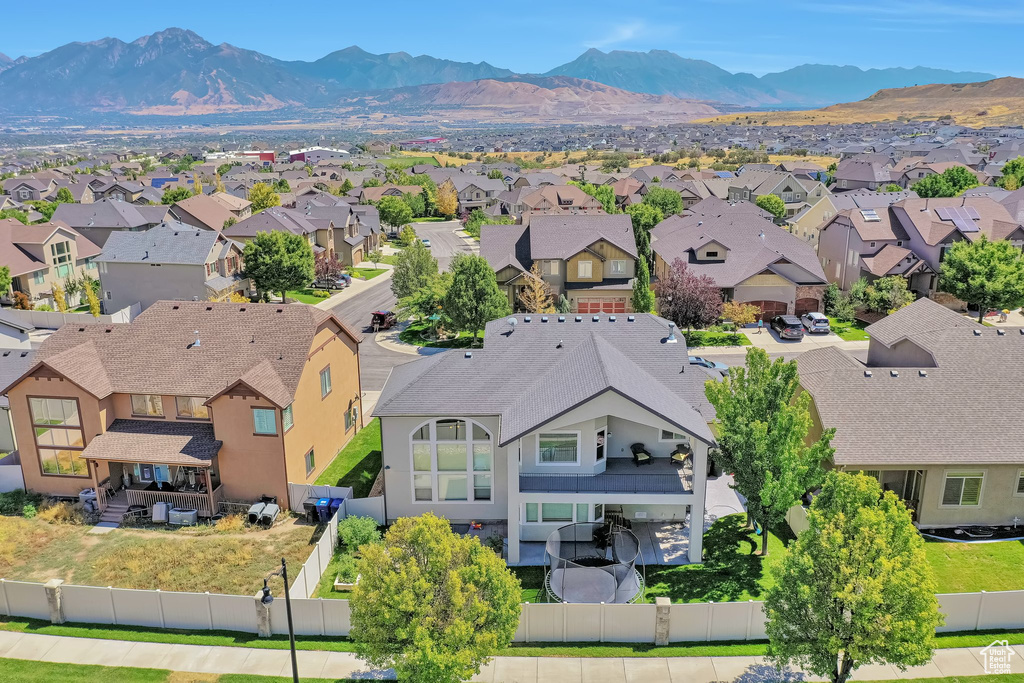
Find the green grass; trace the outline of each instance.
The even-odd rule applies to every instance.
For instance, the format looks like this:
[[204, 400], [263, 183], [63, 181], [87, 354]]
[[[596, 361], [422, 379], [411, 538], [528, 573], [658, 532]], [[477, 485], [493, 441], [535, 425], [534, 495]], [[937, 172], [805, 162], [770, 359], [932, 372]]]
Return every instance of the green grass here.
[[[107, 683], [186, 683], [190, 682], [217, 683], [289, 683], [294, 679], [290, 677], [241, 674], [182, 674], [163, 669], [120, 667], [43, 662], [14, 659], [1, 659], [0, 664], [0, 679], [22, 683], [65, 683], [69, 681], [103, 681]], [[301, 683], [342, 683], [353, 679], [327, 679], [301, 677]]]
[[988, 543], [955, 543], [930, 541], [925, 544], [926, 555], [935, 572], [939, 593], [975, 592], [980, 590], [993, 591], [1024, 589], [1024, 572], [1020, 572], [1024, 564], [1024, 541], [1008, 541]]
[[734, 346], [750, 346], [751, 342], [745, 333], [727, 332], [712, 332], [700, 330], [692, 330], [683, 334], [688, 347], [711, 347]]
[[412, 222], [422, 223], [427, 222], [443, 222], [449, 220], [448, 218], [439, 216], [432, 217], [417, 217], [412, 219]]
[[351, 486], [355, 497], [367, 497], [381, 468], [381, 439], [380, 422], [378, 418], [374, 418], [337, 454], [333, 460], [317, 479], [316, 485]]
[[[462, 348], [479, 347], [481, 344], [474, 344], [474, 337], [467, 332], [460, 332], [457, 338], [440, 341], [425, 339], [422, 334], [430, 328], [429, 323], [413, 323], [400, 333], [400, 340], [406, 343], [418, 346], [436, 348]], [[482, 344], [483, 335], [482, 330], [476, 338]]]
[[324, 290], [316, 290], [309, 288], [298, 290], [290, 290], [286, 292], [286, 297], [307, 304], [314, 305], [328, 298], [314, 294], [314, 291], [326, 291]]
[[[375, 268], [357, 268], [353, 267], [348, 269], [348, 273], [353, 277], [369, 280], [384, 273], [388, 269]], [[381, 261], [383, 264], [385, 261]]]
[[387, 254], [381, 259], [380, 263], [388, 264], [393, 266], [397, 264], [398, 258], [398, 254]]
[[90, 308], [88, 304], [84, 304], [77, 307], [71, 310], [71, 312], [80, 313], [86, 313], [90, 312]]
[[851, 323], [840, 322], [835, 317], [829, 317], [830, 329], [842, 339], [846, 341], [864, 341], [870, 338], [864, 330], [865, 325], [858, 321]]
[[351, 596], [351, 591], [339, 591], [334, 589], [334, 581], [339, 571], [339, 566], [342, 558], [349, 553], [342, 545], [335, 553], [325, 570], [318, 585], [317, 590], [314, 597], [329, 599], [349, 599]]
[[521, 602], [537, 603], [546, 602], [546, 594], [543, 586], [545, 567], [534, 567], [524, 566], [522, 567], [510, 567], [510, 569], [520, 580], [523, 587]]
[[432, 156], [402, 156], [380, 159], [380, 161], [389, 167], [404, 169], [416, 165], [428, 164], [439, 167], [440, 165], [436, 158]]

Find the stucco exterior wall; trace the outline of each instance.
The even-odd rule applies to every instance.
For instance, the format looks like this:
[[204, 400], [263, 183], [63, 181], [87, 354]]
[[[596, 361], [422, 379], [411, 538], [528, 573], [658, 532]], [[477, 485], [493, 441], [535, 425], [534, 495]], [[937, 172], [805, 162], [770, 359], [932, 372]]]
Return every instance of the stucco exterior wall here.
[[277, 435], [255, 435], [252, 411], [253, 407], [274, 408], [272, 404], [265, 399], [253, 396], [222, 395], [211, 404], [216, 417], [214, 424], [215, 437], [223, 442], [218, 457], [221, 481], [224, 488], [224, 499], [230, 501], [251, 501], [264, 494], [277, 496], [279, 501], [288, 502], [287, 479], [280, 410], [276, 410]]
[[210, 294], [205, 285], [206, 275], [203, 265], [122, 263], [100, 262], [99, 273], [101, 285], [101, 298], [106, 311], [117, 311], [139, 301], [144, 310], [158, 301], [170, 299], [183, 300], [206, 300]]

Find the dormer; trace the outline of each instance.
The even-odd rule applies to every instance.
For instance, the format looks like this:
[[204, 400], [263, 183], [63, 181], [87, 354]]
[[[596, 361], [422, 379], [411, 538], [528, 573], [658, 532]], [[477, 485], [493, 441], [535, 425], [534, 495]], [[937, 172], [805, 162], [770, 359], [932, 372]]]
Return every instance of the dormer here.
[[695, 257], [697, 261], [725, 261], [729, 249], [716, 240], [709, 240], [709, 241], [695, 249]]

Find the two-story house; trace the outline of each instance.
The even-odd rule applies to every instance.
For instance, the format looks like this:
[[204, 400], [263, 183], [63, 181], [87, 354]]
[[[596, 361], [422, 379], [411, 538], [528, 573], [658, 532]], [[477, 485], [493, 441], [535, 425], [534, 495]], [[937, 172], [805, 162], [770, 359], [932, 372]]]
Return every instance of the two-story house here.
[[138, 203], [145, 188], [141, 184], [129, 181], [112, 179], [97, 187], [93, 188], [95, 200], [104, 199], [111, 199], [117, 201], [132, 203]]
[[201, 229], [219, 231], [223, 229], [227, 224], [237, 222], [237, 217], [221, 202], [208, 195], [200, 195], [192, 196], [178, 202], [171, 206], [170, 211], [171, 217], [175, 220]]
[[588, 214], [593, 213], [604, 213], [601, 202], [573, 185], [545, 185], [540, 187], [527, 186], [516, 188], [499, 193], [495, 204], [486, 210], [491, 215], [506, 215], [513, 216], [527, 222], [526, 216], [535, 214], [574, 213]]
[[495, 270], [499, 286], [505, 291], [513, 308], [517, 308], [520, 293], [531, 273], [532, 265], [537, 262], [543, 280], [549, 286], [554, 297], [565, 295], [575, 311], [581, 313], [624, 313], [631, 310], [630, 300], [637, 252], [630, 216], [623, 214], [565, 215], [532, 215], [527, 225], [484, 225], [481, 229], [480, 253]]
[[47, 223], [26, 226], [14, 219], [0, 219], [0, 263], [9, 267], [12, 278], [12, 291], [24, 293], [33, 303], [53, 305], [53, 287], [62, 286], [69, 279], [82, 279], [85, 275], [95, 279], [97, 273], [95, 259], [100, 253], [100, 248], [63, 222], [55, 220]]
[[247, 199], [235, 196], [226, 192], [214, 192], [210, 197], [220, 203], [231, 212], [232, 215], [238, 220], [242, 220], [252, 215], [251, 207], [252, 203]]
[[820, 311], [826, 280], [812, 246], [772, 222], [762, 210], [747, 201], [733, 204], [709, 197], [682, 214], [668, 217], [651, 231], [651, 245], [655, 258], [654, 274], [661, 279], [665, 276], [678, 258], [692, 273], [709, 276], [722, 291], [722, 298], [757, 305], [765, 322], [772, 316]]
[[19, 202], [42, 200], [46, 199], [56, 191], [56, 183], [52, 178], [38, 179], [31, 177], [18, 177], [5, 180], [3, 185], [4, 193], [12, 197]]
[[335, 256], [334, 227], [329, 218], [319, 218], [306, 214], [303, 210], [274, 207], [253, 215], [223, 230], [225, 236], [236, 241], [247, 242], [252, 239], [260, 232], [283, 231], [303, 236], [309, 243], [315, 253], [326, 252], [331, 256]]
[[484, 176], [474, 176], [468, 175], [458, 176], [454, 175], [439, 184], [439, 189], [448, 184], [456, 191], [459, 212], [471, 212], [476, 208], [485, 209], [496, 202], [499, 194], [507, 189], [502, 179], [491, 179]]
[[865, 328], [870, 338], [866, 364], [835, 347], [813, 349], [798, 357], [800, 383], [812, 398], [813, 439], [825, 428], [836, 428], [834, 466], [840, 470], [868, 473], [906, 502], [918, 526], [925, 529], [977, 525], [1017, 526], [1024, 517], [1024, 424], [1015, 418], [1024, 374], [1024, 328], [985, 327], [929, 299], [920, 299]]
[[242, 245], [215, 231], [199, 229], [186, 224], [166, 222], [145, 232], [120, 232], [112, 235], [95, 261], [98, 265], [104, 310], [115, 311], [138, 302], [144, 310], [161, 300], [215, 300], [225, 298], [235, 291], [248, 296], [251, 284], [243, 275]]
[[167, 219], [170, 207], [165, 205], [143, 206], [107, 198], [88, 204], [64, 203], [58, 205], [53, 215], [53, 220], [65, 223], [102, 248], [110, 235], [115, 232], [126, 231], [145, 231]]
[[816, 204], [829, 193], [823, 183], [805, 176], [799, 177], [791, 173], [780, 171], [749, 170], [728, 181], [728, 200], [731, 202], [748, 201], [754, 204], [759, 197], [770, 194], [775, 194], [783, 200], [786, 208], [785, 218], [791, 218], [808, 206]]
[[[387, 520], [433, 511], [454, 523], [489, 522], [507, 523], [507, 557], [509, 564], [543, 564], [543, 543], [557, 528], [576, 522], [630, 521], [635, 531], [643, 524], [668, 521], [687, 526], [682, 548], [676, 548], [676, 562], [701, 562], [708, 449], [715, 442], [708, 425], [715, 415], [703, 392], [711, 371], [689, 363], [685, 341], [663, 320], [652, 315], [523, 315], [487, 323], [482, 351], [442, 354], [394, 368], [374, 412], [381, 420]], [[635, 444], [652, 457], [632, 456]], [[677, 464], [669, 457], [678, 452]]]
[[152, 305], [131, 323], [100, 325], [64, 325], [41, 345], [30, 368], [1, 391], [9, 400], [26, 488], [49, 495], [76, 496], [85, 488], [97, 488], [100, 508], [122, 513], [130, 505], [152, 506], [156, 501], [198, 510], [201, 517], [217, 513], [220, 501], [252, 502], [262, 495], [276, 496], [284, 508], [288, 502], [288, 482], [311, 483], [356, 432], [362, 418], [357, 335], [328, 312], [310, 306], [164, 301]]

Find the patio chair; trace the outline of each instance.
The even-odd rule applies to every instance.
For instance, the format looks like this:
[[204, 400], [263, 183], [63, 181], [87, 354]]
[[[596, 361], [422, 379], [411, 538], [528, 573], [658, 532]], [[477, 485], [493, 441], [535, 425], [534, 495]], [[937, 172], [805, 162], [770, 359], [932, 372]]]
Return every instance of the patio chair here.
[[693, 467], [693, 454], [691, 449], [687, 443], [679, 443], [670, 455], [670, 461], [675, 465], [681, 467], [682, 470], [692, 475]]
[[653, 456], [645, 447], [644, 443], [635, 443], [630, 446], [634, 464], [637, 467], [642, 464], [651, 464], [653, 461]]

